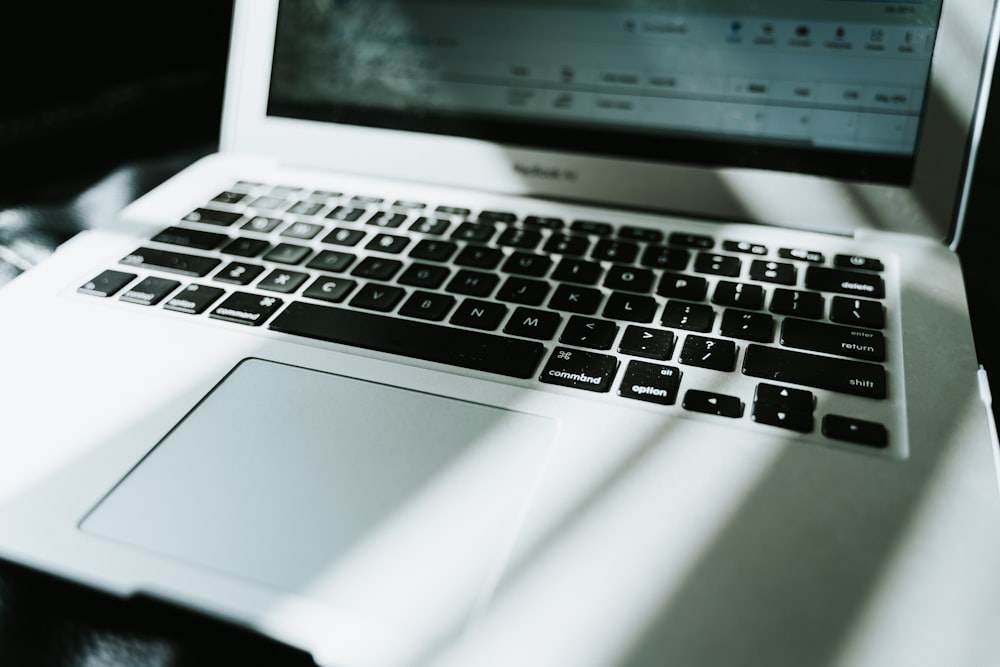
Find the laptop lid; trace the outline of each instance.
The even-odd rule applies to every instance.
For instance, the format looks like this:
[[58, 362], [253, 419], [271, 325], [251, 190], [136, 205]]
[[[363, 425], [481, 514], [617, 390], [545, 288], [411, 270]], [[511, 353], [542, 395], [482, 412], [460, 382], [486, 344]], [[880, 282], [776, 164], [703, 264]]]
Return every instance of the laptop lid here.
[[979, 99], [992, 17], [992, 0], [899, 0], [895, 2], [810, 0], [607, 2], [381, 2], [271, 0], [237, 5], [222, 149], [270, 156], [290, 164], [504, 192], [570, 199], [845, 234], [874, 230], [909, 233], [946, 241], [955, 238], [982, 110]]

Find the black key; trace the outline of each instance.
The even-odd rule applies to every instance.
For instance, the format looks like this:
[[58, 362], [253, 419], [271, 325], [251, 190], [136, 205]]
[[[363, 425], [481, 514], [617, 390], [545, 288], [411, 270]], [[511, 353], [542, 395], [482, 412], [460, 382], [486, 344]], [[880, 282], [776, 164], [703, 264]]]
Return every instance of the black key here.
[[326, 272], [337, 273], [345, 271], [355, 260], [356, 256], [350, 253], [341, 252], [329, 250], [323, 250], [307, 263], [306, 267]]
[[224, 247], [221, 252], [225, 254], [233, 255], [243, 257], [255, 257], [267, 251], [270, 245], [267, 241], [261, 239], [239, 238], [233, 240]]
[[254, 216], [247, 222], [241, 226], [241, 228], [250, 231], [261, 233], [268, 233], [272, 231], [282, 223], [282, 219], [262, 216]]
[[559, 340], [562, 343], [582, 347], [604, 350], [610, 349], [618, 332], [618, 327], [614, 322], [578, 316], [572, 316], [568, 322]]
[[542, 235], [537, 229], [527, 229], [519, 227], [509, 227], [500, 235], [497, 241], [497, 245], [523, 249], [532, 249], [538, 246], [542, 239]]
[[881, 424], [850, 417], [830, 414], [823, 417], [821, 430], [824, 436], [830, 438], [881, 449], [888, 446], [888, 433], [886, 428]]
[[337, 303], [342, 302], [351, 291], [356, 287], [357, 283], [352, 280], [344, 278], [321, 276], [308, 286], [302, 294], [306, 297], [333, 303]]
[[734, 307], [750, 310], [758, 310], [764, 307], [765, 293], [761, 286], [727, 281], [719, 281], [712, 297], [712, 302], [719, 305]]
[[365, 278], [384, 281], [390, 280], [403, 266], [402, 262], [395, 260], [372, 257], [366, 257], [351, 273], [352, 275]]
[[366, 224], [385, 228], [393, 228], [400, 227], [407, 218], [407, 215], [402, 213], [393, 213], [382, 211], [376, 211], [366, 222]]
[[669, 244], [705, 250], [712, 249], [715, 244], [714, 239], [708, 236], [676, 232], [670, 235], [668, 240]]
[[498, 222], [508, 224], [515, 222], [518, 216], [514, 213], [505, 211], [482, 210], [478, 216], [478, 221], [482, 223], [490, 224]]
[[163, 307], [169, 310], [190, 314], [199, 314], [203, 312], [225, 294], [224, 289], [195, 284], [190, 284], [180, 292], [166, 301]]
[[450, 222], [446, 220], [426, 217], [420, 217], [410, 226], [410, 230], [425, 234], [436, 235], [441, 235], [449, 228]]
[[599, 261], [608, 261], [628, 264], [634, 262], [638, 254], [639, 248], [638, 244], [627, 241], [620, 241], [609, 239], [601, 239], [596, 245], [591, 254], [592, 258]]
[[228, 297], [208, 314], [213, 318], [251, 326], [259, 326], [284, 305], [282, 300], [271, 296], [263, 296], [241, 292], [235, 292]]
[[557, 347], [550, 356], [548, 361], [539, 378], [541, 382], [596, 392], [609, 392], [619, 362], [615, 357], [593, 352]]
[[809, 289], [846, 294], [854, 296], [873, 298], [884, 298], [885, 294], [884, 280], [879, 275], [839, 269], [833, 269], [815, 266], [809, 266], [806, 272], [805, 286]]
[[161, 250], [145, 248], [140, 248], [121, 260], [121, 264], [157, 269], [194, 277], [203, 277], [212, 271], [221, 263], [219, 259]]
[[769, 343], [773, 341], [775, 325], [773, 317], [769, 314], [727, 309], [723, 315], [720, 330], [721, 334], [728, 337], [764, 343]]
[[94, 278], [78, 288], [78, 292], [92, 296], [109, 297], [117, 293], [138, 276], [135, 274], [122, 272], [111, 270], [106, 270]]
[[680, 352], [679, 361], [683, 364], [720, 371], [728, 372], [734, 370], [736, 365], [737, 347], [733, 341], [692, 335], [688, 335]]
[[814, 418], [812, 412], [799, 412], [786, 409], [776, 404], [764, 402], [756, 402], [753, 407], [752, 416], [755, 422], [809, 434], [814, 428]]
[[289, 208], [287, 212], [295, 215], [310, 216], [314, 216], [323, 208], [323, 204], [319, 202], [309, 201], [298, 201]]
[[496, 267], [504, 257], [503, 252], [498, 249], [481, 246], [469, 245], [462, 250], [455, 259], [455, 263], [462, 266], [485, 269], [492, 269]]
[[442, 262], [446, 261], [456, 252], [458, 248], [457, 244], [448, 241], [428, 240], [421, 240], [410, 252], [410, 257], [417, 259]]
[[527, 379], [533, 376], [547, 349], [538, 342], [373, 314], [333, 308], [305, 303], [291, 303], [270, 325], [274, 330], [297, 335], [476, 370]]
[[326, 218], [339, 221], [350, 222], [356, 221], [365, 213], [365, 209], [356, 207], [344, 206], [338, 206], [325, 216]]
[[281, 236], [291, 238], [306, 240], [310, 240], [319, 234], [325, 228], [317, 224], [302, 222], [295, 222], [281, 232]]
[[442, 214], [462, 217], [466, 217], [470, 215], [471, 211], [469, 208], [448, 206], [441, 205], [436, 207], [435, 211]]
[[589, 315], [597, 312], [603, 295], [598, 289], [563, 284], [558, 286], [548, 305], [553, 309]]
[[370, 250], [373, 250], [391, 254], [398, 254], [402, 252], [410, 242], [409, 237], [387, 234], [377, 234], [365, 247]]
[[552, 265], [553, 261], [547, 256], [521, 252], [515, 252], [505, 261], [501, 270], [506, 273], [536, 277], [542, 277], [548, 272]]
[[495, 226], [491, 225], [469, 222], [464, 222], [452, 233], [451, 238], [458, 240], [482, 243], [488, 242], [496, 232]]
[[561, 316], [554, 312], [522, 307], [518, 307], [513, 313], [504, 330], [508, 334], [543, 340], [549, 340], [553, 338], [562, 320]]
[[257, 265], [238, 262], [233, 262], [227, 265], [214, 276], [213, 279], [220, 282], [242, 285], [248, 285], [263, 272], [264, 267]]
[[301, 272], [281, 270], [273, 271], [263, 278], [257, 285], [259, 289], [284, 293], [293, 293], [308, 279], [309, 275]]
[[561, 234], [553, 234], [542, 248], [547, 252], [567, 256], [582, 256], [586, 254], [590, 247], [590, 242], [588, 238], [584, 236]]
[[631, 361], [626, 368], [619, 390], [619, 396], [665, 405], [671, 405], [676, 403], [682, 373], [678, 368], [638, 361]]
[[750, 344], [747, 349], [743, 365], [743, 373], [749, 376], [792, 384], [801, 385], [883, 400], [887, 393], [887, 379], [885, 369], [880, 365], [858, 361], [823, 356]]
[[510, 277], [501, 286], [496, 296], [498, 300], [532, 306], [537, 306], [543, 303], [550, 290], [549, 284], [543, 281], [534, 280], [516, 277]]
[[667, 302], [660, 323], [668, 327], [705, 333], [711, 331], [715, 317], [715, 311], [711, 306], [700, 304], [693, 304], [672, 300]]
[[227, 226], [231, 225], [242, 218], [242, 214], [236, 212], [222, 211], [214, 209], [204, 208], [198, 208], [182, 218], [186, 221], [221, 226]]
[[375, 196], [356, 195], [351, 198], [351, 202], [364, 206], [373, 205], [378, 205], [384, 203], [384, 198]]
[[212, 250], [218, 247], [230, 237], [226, 235], [207, 231], [190, 229], [175, 226], [166, 228], [153, 237], [150, 241], [161, 243], [186, 247], [203, 250]]
[[609, 269], [605, 278], [604, 286], [614, 290], [623, 290], [640, 293], [648, 293], [653, 288], [654, 276], [652, 271], [645, 269], [639, 269], [618, 265], [614, 265]]
[[584, 234], [590, 234], [598, 236], [610, 236], [613, 232], [613, 227], [608, 223], [583, 220], [576, 220], [571, 225], [571, 229], [576, 232]]
[[618, 235], [622, 240], [637, 241], [649, 243], [660, 243], [664, 240], [664, 235], [662, 231], [655, 229], [627, 226], [620, 228]]
[[698, 390], [688, 390], [685, 394], [682, 407], [688, 410], [701, 413], [731, 418], [742, 418], [744, 407], [742, 401], [737, 397]]
[[797, 269], [795, 265], [783, 262], [768, 261], [760, 260], [755, 260], [751, 263], [750, 272], [750, 278], [757, 281], [788, 285], [795, 285], [797, 280]]
[[676, 271], [683, 271], [687, 266], [690, 259], [690, 252], [684, 249], [672, 248], [665, 246], [654, 245], [646, 248], [643, 253], [640, 259], [640, 264], [643, 266], [656, 269], [664, 269]]
[[415, 263], [409, 266], [397, 280], [401, 284], [429, 289], [435, 289], [442, 285], [450, 274], [450, 270], [443, 266]]
[[553, 217], [529, 215], [523, 221], [523, 225], [531, 227], [538, 227], [553, 230], [561, 229], [565, 226], [565, 222], [562, 219]]
[[415, 291], [407, 300], [400, 309], [399, 314], [420, 319], [442, 321], [458, 300], [449, 295], [420, 291]]
[[658, 306], [654, 298], [647, 296], [614, 292], [609, 296], [602, 314], [606, 318], [642, 323], [649, 323], [653, 321]]
[[617, 351], [621, 353], [633, 356], [638, 356], [661, 360], [668, 360], [672, 355], [676, 338], [674, 332], [631, 325], [626, 328]]
[[254, 208], [278, 211], [287, 207], [288, 202], [284, 195], [289, 194], [285, 191], [279, 191], [274, 195], [267, 195], [258, 197], [248, 205]]
[[781, 330], [780, 342], [783, 346], [877, 362], [884, 361], [886, 356], [885, 339], [881, 332], [867, 329], [789, 318], [784, 321]]
[[818, 293], [783, 289], [776, 289], [773, 295], [770, 307], [771, 312], [778, 314], [814, 319], [823, 318], [825, 303], [823, 296]]
[[157, 304], [181, 285], [177, 281], [152, 276], [144, 279], [120, 295], [122, 301], [149, 306]]
[[854, 255], [847, 255], [839, 254], [834, 257], [834, 266], [838, 268], [880, 272], [884, 271], [884, 265], [882, 261], [878, 259]]
[[739, 258], [731, 256], [708, 253], [700, 253], [695, 257], [694, 269], [696, 272], [729, 277], [737, 277], [741, 270], [742, 262]]
[[405, 297], [405, 290], [397, 287], [371, 283], [366, 285], [350, 300], [350, 305], [359, 308], [384, 312], [389, 312]]
[[274, 262], [288, 264], [297, 264], [303, 261], [311, 252], [310, 248], [293, 244], [281, 243], [274, 247], [264, 255], [263, 259]]
[[762, 245], [744, 241], [730, 241], [723, 241], [723, 249], [727, 251], [756, 255], [766, 255], [768, 251], [767, 247]]
[[552, 275], [552, 278], [559, 281], [569, 282], [586, 285], [594, 285], [599, 281], [603, 271], [602, 267], [598, 263], [589, 261], [571, 258], [563, 258], [559, 263]]
[[361, 230], [344, 228], [336, 228], [322, 239], [322, 243], [345, 246], [356, 246], [367, 234]]
[[237, 204], [246, 199], [248, 195], [244, 193], [231, 191], [225, 191], [212, 198], [212, 201], [227, 204]]
[[831, 307], [830, 319], [836, 323], [880, 329], [885, 327], [885, 308], [880, 302], [839, 296], [834, 296]]
[[684, 299], [690, 301], [703, 301], [707, 294], [708, 284], [707, 280], [701, 277], [674, 273], [664, 272], [657, 287], [657, 292], [660, 296]]
[[491, 294], [500, 280], [498, 275], [464, 269], [458, 271], [445, 288], [449, 292], [472, 296], [486, 297]]
[[508, 310], [506, 305], [474, 299], [465, 299], [456, 310], [449, 321], [454, 324], [478, 329], [491, 330], [498, 328]]
[[778, 251], [779, 257], [786, 259], [800, 260], [816, 264], [820, 264], [825, 261], [825, 257], [823, 253], [808, 250], [798, 249], [791, 249], [783, 248]]
[[793, 411], [811, 413], [815, 406], [815, 395], [809, 391], [765, 383], [759, 383], [756, 389], [755, 396], [755, 402], [768, 403]]

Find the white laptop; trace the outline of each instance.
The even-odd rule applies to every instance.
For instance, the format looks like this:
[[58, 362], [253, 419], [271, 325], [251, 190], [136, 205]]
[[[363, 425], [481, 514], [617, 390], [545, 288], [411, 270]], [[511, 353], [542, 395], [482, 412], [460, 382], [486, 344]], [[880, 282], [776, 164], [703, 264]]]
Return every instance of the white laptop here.
[[255, 1], [237, 2], [220, 153], [201, 160], [0, 291], [0, 557], [123, 596], [146, 594], [227, 620], [308, 651], [320, 665], [983, 665], [1000, 663], [1000, 506], [991, 426], [955, 252], [992, 64], [993, 3], [988, 0], [680, 2]]

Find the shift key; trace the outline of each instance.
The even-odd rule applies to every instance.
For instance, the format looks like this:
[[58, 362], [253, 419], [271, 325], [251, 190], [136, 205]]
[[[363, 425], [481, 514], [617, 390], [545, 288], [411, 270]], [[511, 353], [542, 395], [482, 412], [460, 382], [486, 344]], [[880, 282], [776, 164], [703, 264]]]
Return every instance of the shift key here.
[[827, 357], [800, 352], [780, 349], [751, 344], [747, 348], [743, 366], [743, 373], [749, 376], [877, 399], [885, 398], [887, 393], [887, 379], [885, 369], [880, 365], [859, 361]]

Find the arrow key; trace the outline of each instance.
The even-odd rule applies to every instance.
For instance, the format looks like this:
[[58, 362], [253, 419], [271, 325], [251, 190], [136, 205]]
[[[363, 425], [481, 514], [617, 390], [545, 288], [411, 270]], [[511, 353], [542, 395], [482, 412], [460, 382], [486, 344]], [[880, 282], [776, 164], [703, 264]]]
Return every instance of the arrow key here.
[[689, 390], [685, 393], [682, 405], [684, 409], [697, 412], [732, 418], [738, 418], [742, 416], [744, 407], [742, 401], [737, 397], [698, 390]]

